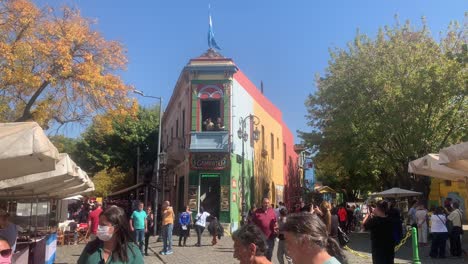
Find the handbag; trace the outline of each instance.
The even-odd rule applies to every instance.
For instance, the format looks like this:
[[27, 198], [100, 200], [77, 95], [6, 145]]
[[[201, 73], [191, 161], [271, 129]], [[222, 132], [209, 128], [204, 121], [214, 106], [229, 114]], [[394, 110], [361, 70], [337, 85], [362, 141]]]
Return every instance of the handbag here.
[[338, 227], [338, 241], [341, 247], [342, 247], [346, 246], [349, 242], [350, 240], [348, 236], [341, 228], [342, 227]]

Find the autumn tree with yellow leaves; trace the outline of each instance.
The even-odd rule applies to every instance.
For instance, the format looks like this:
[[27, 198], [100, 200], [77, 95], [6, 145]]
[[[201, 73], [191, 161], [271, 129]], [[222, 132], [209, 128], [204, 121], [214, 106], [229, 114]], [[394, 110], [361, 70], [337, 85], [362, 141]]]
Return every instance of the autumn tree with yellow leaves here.
[[117, 74], [119, 70], [124, 70], [127, 63], [125, 51], [121, 43], [104, 39], [97, 31], [91, 29], [92, 21], [80, 16], [80, 12], [74, 8], [65, 7], [58, 11], [51, 8], [40, 9], [29, 0], [0, 0], [0, 121], [35, 121], [46, 128], [55, 123], [61, 125], [71, 122], [85, 122], [96, 113], [111, 111], [121, 113], [131, 109], [138, 110], [128, 98], [131, 87], [125, 84]]

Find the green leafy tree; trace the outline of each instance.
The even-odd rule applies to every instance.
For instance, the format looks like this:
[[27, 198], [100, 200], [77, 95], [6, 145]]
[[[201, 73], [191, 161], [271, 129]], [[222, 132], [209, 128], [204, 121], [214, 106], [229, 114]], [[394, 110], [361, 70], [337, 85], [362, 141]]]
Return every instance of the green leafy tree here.
[[135, 176], [137, 172], [137, 150], [140, 149], [140, 166], [142, 171], [151, 176], [157, 156], [157, 134], [159, 123], [159, 114], [157, 108], [146, 109], [140, 107], [136, 115], [124, 114], [109, 114], [96, 117], [91, 125], [83, 135], [80, 141], [77, 145], [77, 152], [81, 154], [77, 158], [80, 166], [90, 173], [95, 173], [105, 170], [116, 168], [124, 172], [129, 172]]
[[375, 39], [363, 35], [358, 32], [353, 42], [348, 44], [348, 49], [335, 49], [330, 52], [331, 59], [324, 75], [317, 78], [318, 92], [309, 96], [306, 102], [308, 123], [313, 131], [300, 134], [308, 145], [318, 151], [316, 159], [318, 175], [347, 187], [354, 181], [358, 185], [376, 188], [396, 186], [409, 187], [413, 185], [407, 172], [407, 162], [432, 152], [436, 152], [448, 145], [468, 140], [468, 92], [466, 26], [460, 28], [457, 23], [452, 23], [438, 41], [433, 39], [424, 20], [422, 28], [415, 28], [408, 23], [380, 29]]
[[50, 136], [49, 138], [50, 140], [58, 150], [61, 153], [66, 153], [73, 159], [75, 159], [77, 155], [76, 146], [78, 142], [78, 139], [65, 137], [64, 135], [56, 135], [54, 136]]
[[131, 179], [129, 178], [127, 173], [121, 171], [117, 168], [113, 168], [106, 170], [102, 170], [95, 174], [93, 178], [93, 182], [95, 186], [95, 190], [94, 195], [98, 196], [105, 197], [113, 192], [126, 187], [132, 184]]

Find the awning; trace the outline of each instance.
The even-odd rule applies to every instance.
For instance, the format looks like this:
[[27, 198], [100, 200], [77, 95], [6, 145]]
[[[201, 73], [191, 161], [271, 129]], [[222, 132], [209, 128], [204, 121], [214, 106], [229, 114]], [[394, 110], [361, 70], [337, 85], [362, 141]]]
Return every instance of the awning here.
[[468, 177], [468, 173], [460, 170], [456, 170], [446, 166], [442, 165], [443, 161], [440, 160], [440, 156], [437, 154], [429, 154], [425, 156], [416, 160], [412, 161], [408, 164], [408, 172], [415, 174], [428, 176], [442, 179], [447, 180], [457, 181], [458, 180], [462, 180]]
[[94, 185], [86, 173], [80, 169], [79, 173], [84, 180], [81, 184], [76, 185], [61, 189], [58, 189], [54, 191], [50, 192], [49, 196], [63, 198], [80, 194], [86, 194], [91, 192], [94, 191]]
[[13, 178], [26, 175], [55, 170], [55, 164], [59, 157], [58, 151], [49, 140], [40, 126], [34, 122], [26, 122], [22, 123], [0, 123], [0, 180]]
[[440, 150], [439, 154], [442, 160], [446, 160], [448, 162], [442, 164], [444, 165], [454, 169], [463, 171], [468, 172], [468, 142], [464, 142], [464, 143], [457, 144]]
[[52, 185], [70, 180], [78, 176], [78, 168], [74, 162], [69, 158], [68, 154], [60, 153], [59, 156], [59, 160], [55, 167], [55, 170], [46, 172], [27, 175], [5, 180], [0, 180], [0, 190], [9, 192], [20, 191], [34, 191], [38, 192], [43, 186], [48, 187]]
[[47, 179], [45, 184], [31, 183], [26, 184], [13, 188], [3, 189], [0, 193], [0, 199], [19, 199], [35, 197], [39, 197], [62, 198], [80, 194], [86, 191], [90, 188], [94, 188], [94, 186], [85, 172], [83, 171], [73, 163], [74, 169], [72, 170], [74, 174], [68, 174], [73, 177], [70, 179], [63, 180], [64, 175], [61, 180], [51, 182]]
[[130, 187], [117, 191], [112, 193], [107, 196], [108, 197], [116, 196], [122, 194], [135, 190], [146, 185], [150, 185], [151, 187], [155, 187], [151, 184], [140, 183], [135, 185], [134, 185]]
[[335, 190], [328, 186], [320, 186], [322, 187], [318, 187], [314, 190], [317, 192], [322, 194], [325, 193], [338, 193]]

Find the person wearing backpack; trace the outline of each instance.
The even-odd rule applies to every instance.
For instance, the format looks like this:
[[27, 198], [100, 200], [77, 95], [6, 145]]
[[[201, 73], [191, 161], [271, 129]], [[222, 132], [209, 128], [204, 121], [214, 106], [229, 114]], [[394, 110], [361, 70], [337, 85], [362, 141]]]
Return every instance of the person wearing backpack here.
[[461, 242], [460, 236], [463, 232], [462, 225], [462, 213], [460, 209], [459, 208], [459, 202], [454, 202], [453, 205], [453, 209], [454, 209], [447, 217], [449, 221], [451, 221], [452, 228], [449, 231], [450, 243], [450, 247], [451, 255], [455, 257], [461, 257], [462, 255]]
[[431, 246], [430, 255], [431, 258], [445, 258], [445, 253], [446, 241], [448, 237], [448, 231], [446, 225], [447, 220], [445, 216], [443, 207], [438, 207], [435, 212], [431, 217], [431, 232], [433, 237]]
[[206, 212], [202, 206], [200, 209], [200, 212], [196, 215], [195, 222], [195, 228], [197, 235], [197, 242], [195, 245], [195, 246], [200, 247], [201, 245], [201, 237], [204, 230], [206, 226], [206, 220], [210, 215], [210, 213]]

